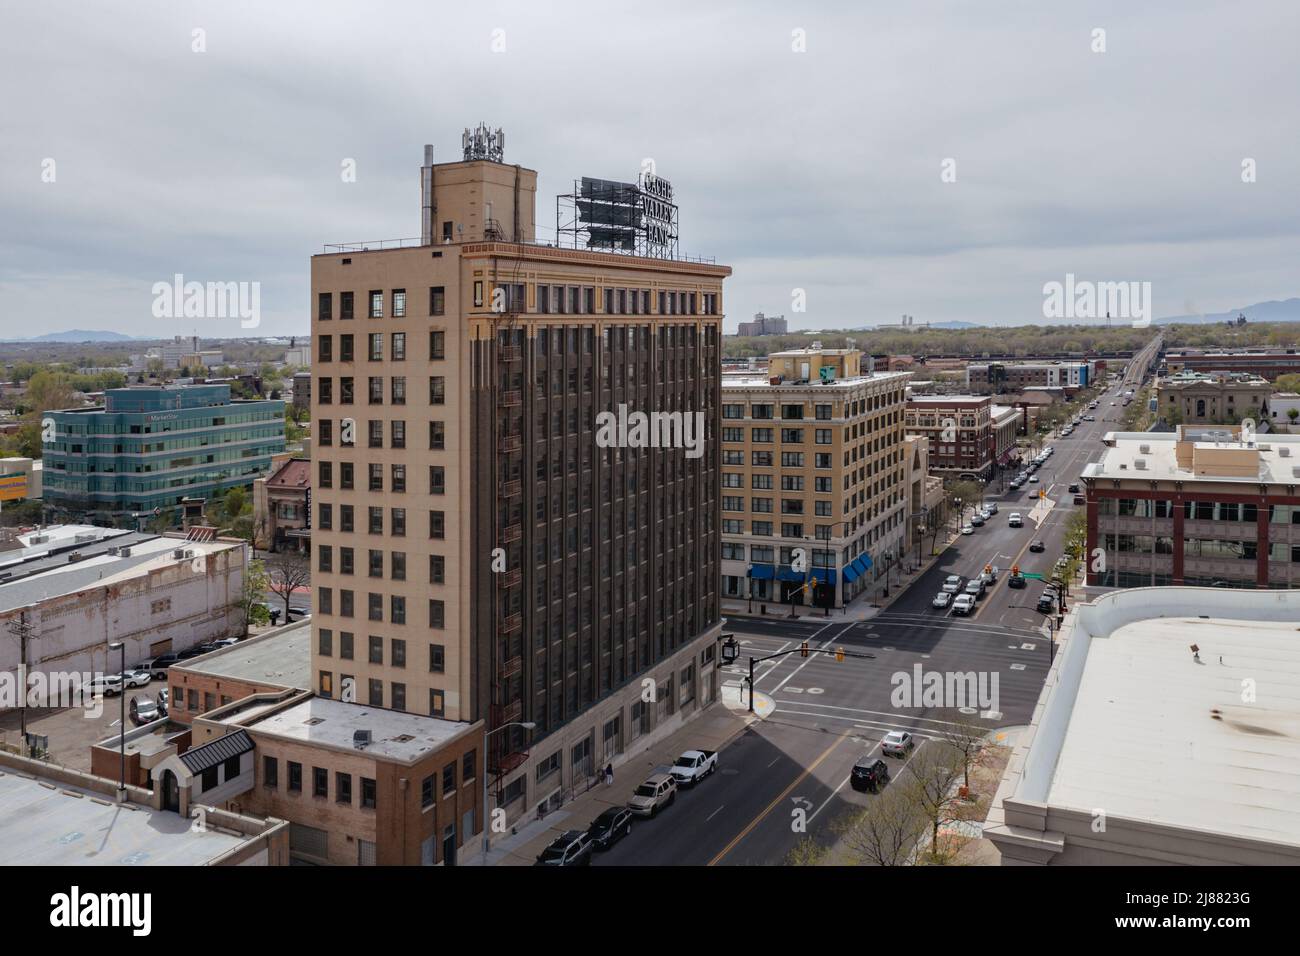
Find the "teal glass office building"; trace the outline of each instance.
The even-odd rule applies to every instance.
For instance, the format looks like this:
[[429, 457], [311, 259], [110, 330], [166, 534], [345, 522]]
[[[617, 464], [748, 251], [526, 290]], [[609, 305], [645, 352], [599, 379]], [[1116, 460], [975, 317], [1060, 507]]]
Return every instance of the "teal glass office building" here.
[[229, 384], [107, 389], [104, 407], [46, 412], [43, 423], [44, 501], [54, 520], [72, 519], [111, 524], [132, 524], [132, 516], [158, 509], [179, 516], [182, 498], [216, 498], [232, 488], [250, 486], [254, 479], [270, 471], [272, 456], [286, 450], [283, 400], [231, 400]]

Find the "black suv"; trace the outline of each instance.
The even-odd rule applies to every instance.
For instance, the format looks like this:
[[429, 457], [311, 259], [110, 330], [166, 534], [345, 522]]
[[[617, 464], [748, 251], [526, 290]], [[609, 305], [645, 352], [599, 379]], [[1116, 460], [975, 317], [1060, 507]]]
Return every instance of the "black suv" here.
[[632, 815], [628, 809], [620, 806], [606, 809], [592, 822], [587, 831], [595, 850], [605, 850], [610, 848], [620, 839], [630, 833], [632, 825]]
[[875, 793], [888, 784], [890, 778], [888, 766], [882, 759], [868, 755], [859, 759], [852, 769], [851, 782], [853, 789]]
[[592, 842], [587, 832], [579, 830], [571, 830], [565, 832], [550, 844], [537, 858], [535, 865], [542, 866], [580, 866], [591, 864]]
[[1037, 605], [1037, 610], [1041, 613], [1049, 613], [1056, 609], [1057, 605], [1057, 599], [1055, 593], [1049, 591], [1043, 593], [1038, 600]]

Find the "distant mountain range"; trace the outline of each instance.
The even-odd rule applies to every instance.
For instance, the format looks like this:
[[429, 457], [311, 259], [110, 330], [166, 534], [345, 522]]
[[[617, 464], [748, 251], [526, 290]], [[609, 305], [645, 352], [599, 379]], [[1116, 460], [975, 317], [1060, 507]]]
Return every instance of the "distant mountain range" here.
[[12, 342], [53, 343], [119, 342], [133, 341], [135, 337], [112, 331], [94, 330], [75, 330], [47, 333], [36, 337], [7, 339]]
[[1300, 298], [1290, 298], [1285, 300], [1272, 300], [1258, 303], [1225, 312], [1200, 315], [1195, 314], [1167, 317], [1156, 319], [1155, 323], [1160, 325], [1177, 324], [1199, 324], [1222, 323], [1235, 320], [1239, 313], [1245, 316], [1248, 322], [1300, 322]]

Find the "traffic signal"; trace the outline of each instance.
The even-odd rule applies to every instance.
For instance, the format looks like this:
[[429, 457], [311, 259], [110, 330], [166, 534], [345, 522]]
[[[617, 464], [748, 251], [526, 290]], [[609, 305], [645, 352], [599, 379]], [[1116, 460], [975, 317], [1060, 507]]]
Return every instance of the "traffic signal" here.
[[992, 566], [987, 564], [984, 568], [984, 574], [992, 574]]
[[843, 662], [845, 658], [845, 652], [843, 647], [839, 647], [836, 651], [836, 662]]
[[807, 641], [803, 641], [801, 645], [800, 654], [801, 652], [801, 657], [807, 658], [809, 654], [809, 645]]
[[1020, 570], [1018, 565], [1013, 565], [1011, 572], [1013, 576], [1018, 576]]

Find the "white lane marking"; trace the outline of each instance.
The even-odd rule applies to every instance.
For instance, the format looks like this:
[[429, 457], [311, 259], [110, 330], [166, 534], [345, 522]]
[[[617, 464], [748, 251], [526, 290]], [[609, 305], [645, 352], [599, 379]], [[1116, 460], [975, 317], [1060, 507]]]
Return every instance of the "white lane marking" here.
[[[837, 711], [843, 711], [849, 713], [864, 714], [896, 720], [903, 720], [922, 721], [928, 724], [936, 724], [948, 726], [961, 726], [952, 722], [931, 718], [886, 712], [861, 708], [852, 708], [835, 705], [824, 704], [808, 700], [803, 701], [788, 701], [784, 703], [809, 706]], [[1011, 669], [1023, 669], [1025, 665], [1018, 665], [1012, 664]], [[817, 714], [811, 714], [817, 716], [832, 717], [837, 715]], [[776, 701], [779, 710], [780, 701]], [[864, 720], [869, 718], [859, 718]]]
[[806, 823], [811, 823], [821, 811], [839, 792], [850, 780], [851, 775], [845, 777], [816, 810], [806, 818]]
[[706, 818], [706, 823], [713, 819], [725, 806], [719, 806], [715, 811]]
[[[772, 697], [779, 692], [786, 683], [795, 676], [812, 660], [818, 655], [812, 655], [793, 671], [770, 692]], [[818, 649], [823, 650], [831, 645], [833, 639], [827, 639]], [[830, 623], [823, 630], [832, 626]], [[819, 630], [818, 634], [822, 633]]]
[[777, 763], [781, 759], [778, 755], [778, 757], [774, 758], [772, 762], [767, 765], [769, 769]]

